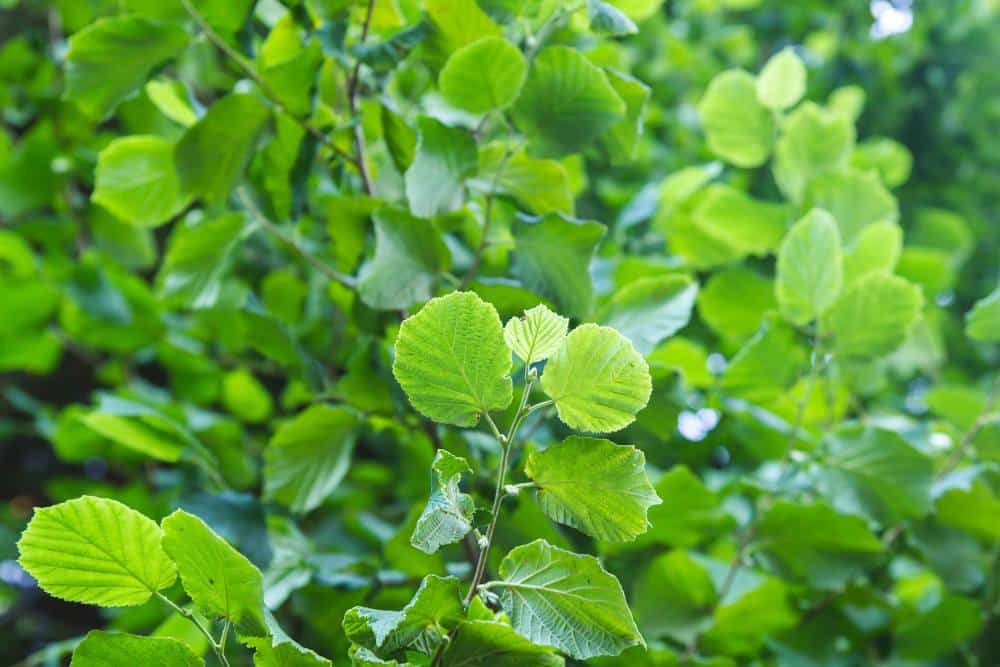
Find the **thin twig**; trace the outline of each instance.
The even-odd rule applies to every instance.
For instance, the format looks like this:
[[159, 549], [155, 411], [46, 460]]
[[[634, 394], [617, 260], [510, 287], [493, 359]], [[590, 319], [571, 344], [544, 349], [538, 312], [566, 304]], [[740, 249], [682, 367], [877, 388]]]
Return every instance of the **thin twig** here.
[[336, 270], [303, 248], [277, 225], [264, 216], [251, 197], [244, 189], [240, 188], [237, 192], [237, 196], [244, 208], [251, 216], [256, 223], [289, 246], [303, 259], [329, 278], [349, 288], [354, 288], [356, 284], [355, 278]]
[[193, 612], [180, 606], [160, 592], [158, 590], [155, 595], [175, 612], [193, 623], [196, 627], [207, 639], [213, 650], [221, 663], [227, 667], [229, 664], [225, 656], [221, 642], [217, 642], [209, 630], [204, 626]]
[[358, 158], [349, 154], [339, 147], [328, 134], [324, 132], [309, 121], [288, 112], [278, 96], [260, 75], [251, 61], [225, 41], [204, 18], [190, 0], [181, 0], [186, 10], [209, 40], [225, 55], [237, 65], [243, 73], [253, 81], [276, 109], [291, 118], [301, 127], [333, 152], [340, 158], [354, 165], [361, 171]]
[[[352, 117], [355, 118], [354, 131], [354, 138], [356, 157], [356, 166], [360, 174], [365, 194], [372, 195], [374, 191], [371, 176], [368, 170], [363, 124], [358, 116], [357, 96], [360, 78], [361, 60], [357, 59], [348, 82], [348, 107]], [[367, 8], [359, 43], [362, 46], [368, 38], [376, 0], [368, 0]]]

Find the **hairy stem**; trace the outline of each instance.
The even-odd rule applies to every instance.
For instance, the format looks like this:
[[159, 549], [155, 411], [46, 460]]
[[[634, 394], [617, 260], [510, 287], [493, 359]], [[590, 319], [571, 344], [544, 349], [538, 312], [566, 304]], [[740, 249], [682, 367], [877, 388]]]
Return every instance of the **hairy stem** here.
[[208, 629], [204, 626], [193, 612], [180, 606], [157, 590], [156, 596], [175, 612], [193, 623], [196, 627], [206, 638], [212, 647], [214, 652], [222, 665], [229, 667], [229, 664], [224, 652], [224, 644], [228, 629], [229, 624], [228, 620], [223, 632], [221, 641], [217, 641]]

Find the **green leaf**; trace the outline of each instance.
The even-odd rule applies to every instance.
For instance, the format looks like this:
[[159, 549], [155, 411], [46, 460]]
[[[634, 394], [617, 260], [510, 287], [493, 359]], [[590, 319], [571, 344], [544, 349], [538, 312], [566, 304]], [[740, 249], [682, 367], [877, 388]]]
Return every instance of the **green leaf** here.
[[576, 528], [598, 539], [613, 541], [631, 541], [647, 530], [649, 523], [646, 516], [648, 507], [662, 503], [649, 481], [645, 471], [645, 458], [642, 452], [631, 446], [618, 445], [605, 439], [572, 436], [560, 443], [549, 447], [543, 451], [530, 453], [524, 472], [538, 485], [537, 497], [545, 514], [553, 520]]
[[150, 81], [145, 85], [144, 90], [152, 103], [166, 116], [175, 122], [185, 127], [189, 127], [197, 122], [198, 118], [189, 101], [189, 94], [185, 85], [179, 81], [166, 79]]
[[559, 161], [547, 159], [535, 159], [520, 151], [506, 157], [504, 162], [505, 148], [489, 146], [480, 153], [480, 172], [475, 184], [485, 192], [493, 192], [495, 183], [497, 192], [506, 193], [518, 200], [527, 211], [535, 215], [544, 215], [550, 213], [563, 213], [571, 216], [574, 211], [574, 197], [566, 167]]
[[295, 512], [308, 512], [319, 506], [337, 487], [343, 479], [349, 467], [360, 424], [354, 412], [344, 407], [315, 404], [281, 426], [275, 433], [265, 450], [264, 489], [266, 498], [277, 500]]
[[633, 608], [639, 627], [644, 635], [655, 638], [667, 636], [686, 645], [711, 625], [711, 610], [717, 599], [715, 587], [708, 571], [685, 551], [677, 549], [655, 558], [637, 579], [633, 591]]
[[358, 289], [361, 299], [372, 308], [387, 310], [404, 309], [428, 299], [433, 295], [439, 274], [450, 265], [451, 256], [439, 230], [431, 220], [417, 218], [397, 209], [382, 209], [374, 215], [375, 239], [375, 254], [371, 261], [363, 266], [358, 277]]
[[565, 664], [563, 658], [554, 654], [551, 649], [535, 644], [514, 632], [510, 626], [499, 622], [487, 620], [476, 620], [460, 623], [441, 662], [442, 667], [561, 667]]
[[583, 318], [589, 314], [593, 299], [593, 287], [588, 268], [597, 246], [607, 229], [598, 222], [577, 220], [557, 213], [535, 218], [520, 216], [513, 226], [516, 249], [513, 258], [513, 271], [526, 288], [552, 301], [560, 311], [571, 317]]
[[208, 616], [224, 618], [232, 622], [241, 635], [249, 637], [267, 636], [268, 632], [265, 622], [261, 573], [249, 560], [220, 537], [199, 518], [182, 510], [177, 510], [162, 521], [163, 537], [162, 542], [163, 548], [175, 562], [185, 591], [201, 611]]
[[410, 541], [414, 547], [428, 554], [434, 553], [443, 546], [460, 541], [472, 528], [472, 523], [475, 506], [472, 497], [460, 491], [459, 486], [463, 474], [473, 472], [465, 459], [453, 455], [445, 449], [439, 449], [436, 453], [432, 466], [432, 481], [430, 497], [416, 524]]
[[767, 318], [757, 333], [734, 356], [722, 374], [720, 386], [726, 393], [759, 403], [776, 399], [788, 391], [798, 378], [807, 361], [805, 351], [797, 344], [795, 331], [775, 318]]
[[825, 211], [814, 209], [793, 225], [781, 245], [778, 256], [775, 289], [776, 297], [783, 315], [794, 324], [801, 325], [816, 319], [832, 307], [840, 293], [842, 285], [842, 262], [841, 239], [835, 220]]
[[838, 588], [873, 564], [883, 550], [882, 543], [869, 530], [864, 520], [859, 517], [838, 513], [824, 503], [800, 504], [779, 500], [760, 520], [757, 533], [762, 554], [773, 567], [788, 577], [805, 580], [814, 588], [829, 590]]
[[293, 642], [285, 642], [274, 645], [269, 639], [251, 639], [249, 643], [255, 648], [254, 655], [254, 667], [330, 667], [331, 661], [318, 655], [314, 652], [297, 645]]
[[430, 55], [435, 63], [444, 63], [451, 53], [468, 44], [488, 36], [501, 36], [501, 29], [479, 6], [476, 0], [426, 0], [424, 7], [431, 24], [432, 31], [425, 44]]
[[686, 326], [690, 319], [699, 287], [689, 276], [680, 274], [669, 274], [663, 276], [642, 278], [627, 284], [624, 288], [616, 292], [601, 310], [597, 318], [601, 323], [617, 330], [633, 342], [636, 349], [644, 356], [650, 354], [659, 343]]
[[766, 312], [777, 307], [774, 285], [771, 280], [748, 268], [737, 266], [714, 272], [698, 293], [697, 308], [700, 318], [724, 340], [739, 344], [757, 332]]
[[801, 99], [805, 92], [807, 73], [803, 62], [792, 49], [786, 48], [771, 57], [763, 67], [756, 81], [756, 94], [759, 102], [770, 109], [779, 111], [792, 107]]
[[48, 594], [64, 600], [109, 607], [142, 605], [156, 592], [171, 585], [176, 577], [175, 567], [160, 545], [161, 533], [159, 526], [149, 518], [117, 501], [89, 496], [84, 496], [60, 504], [37, 509], [18, 543], [19, 563]]
[[604, 569], [596, 558], [577, 554], [552, 546], [541, 539], [511, 550], [501, 563], [499, 570], [501, 579], [487, 586], [500, 588], [500, 600], [515, 630], [535, 644], [553, 646], [575, 658], [582, 659], [605, 655], [615, 655], [632, 646], [645, 644], [635, 624], [618, 580]]
[[693, 222], [706, 233], [745, 254], [766, 255], [776, 251], [786, 231], [790, 212], [787, 206], [753, 199], [735, 188], [723, 185], [710, 185], [691, 214]]
[[229, 371], [222, 379], [222, 402], [229, 412], [242, 421], [249, 423], [260, 423], [266, 421], [272, 416], [273, 404], [270, 394], [251, 372], [242, 368]]
[[106, 209], [120, 219], [140, 227], [155, 227], [167, 221], [182, 210], [188, 203], [189, 197], [182, 193], [180, 181], [175, 170], [173, 151], [175, 147], [169, 142], [156, 136], [130, 136], [114, 140], [99, 153], [95, 175], [95, 188], [91, 196], [92, 201]]
[[510, 318], [504, 328], [504, 339], [508, 347], [527, 365], [548, 359], [561, 345], [568, 331], [569, 320], [555, 313], [542, 303], [526, 311], [523, 316]]
[[446, 101], [458, 108], [474, 113], [480, 113], [509, 107], [518, 96], [527, 75], [527, 62], [518, 48], [503, 38], [490, 36], [471, 43], [453, 52], [439, 75], [439, 88]]
[[596, 33], [610, 35], [629, 35], [638, 33], [638, 28], [632, 20], [623, 12], [613, 5], [601, 0], [588, 0], [587, 6], [591, 29]]
[[357, 606], [348, 610], [343, 619], [343, 629], [348, 639], [368, 649], [381, 658], [388, 658], [405, 649], [412, 649], [430, 654], [447, 632], [462, 620], [464, 612], [459, 595], [459, 580], [454, 577], [443, 577], [427, 575], [412, 599], [401, 611], [388, 611]]
[[898, 206], [895, 197], [886, 189], [875, 172], [861, 172], [850, 168], [827, 173], [810, 184], [806, 191], [806, 202], [813, 207], [824, 209], [832, 215], [837, 222], [845, 242], [849, 242], [855, 238], [857, 234], [868, 226], [878, 222], [887, 221], [896, 222], [899, 217]]
[[651, 380], [647, 364], [628, 339], [614, 329], [592, 324], [584, 324], [572, 331], [548, 362], [541, 378], [541, 385], [548, 396], [554, 401], [560, 420], [570, 427], [585, 432], [606, 433], [620, 430], [634, 421], [636, 414], [647, 404], [651, 391]]
[[715, 611], [712, 626], [704, 636], [705, 649], [716, 653], [747, 656], [757, 654], [770, 637], [779, 636], [796, 626], [799, 620], [788, 589], [784, 582], [775, 578], [763, 579], [751, 573], [745, 573], [742, 583], [738, 573], [727, 597]]
[[504, 341], [499, 316], [492, 306], [473, 293], [457, 292], [430, 301], [415, 315], [404, 321], [397, 336], [393, 373], [415, 408], [423, 415], [438, 422], [470, 427], [476, 425], [482, 413], [506, 408], [512, 400], [511, 355]]
[[879, 356], [891, 352], [902, 344], [910, 330], [920, 317], [923, 304], [923, 297], [920, 288], [897, 276], [873, 273], [857, 281], [846, 290], [824, 319], [824, 330], [833, 335], [835, 352], [847, 356]]
[[78, 105], [85, 114], [96, 120], [103, 120], [124, 100], [142, 85], [151, 71], [157, 66], [180, 53], [188, 43], [189, 35], [179, 24], [150, 21], [139, 17], [127, 15], [100, 19], [72, 36], [66, 56], [66, 86], [64, 96]]
[[300, 29], [291, 14], [287, 14], [274, 25], [258, 53], [257, 70], [269, 92], [275, 96], [282, 107], [293, 116], [308, 116], [312, 110], [312, 89], [323, 59], [323, 52], [318, 40], [313, 39], [304, 45], [299, 33]]
[[698, 108], [710, 150], [723, 159], [739, 167], [750, 168], [763, 164], [770, 154], [774, 139], [775, 126], [770, 111], [758, 102], [756, 93], [757, 83], [753, 75], [741, 70], [729, 70], [717, 75], [712, 79]]
[[983, 615], [979, 601], [956, 595], [947, 594], [929, 609], [920, 609], [918, 613], [900, 623], [895, 635], [895, 645], [900, 656], [915, 661], [919, 664], [930, 664], [955, 652], [958, 647], [977, 638], [983, 630]]
[[719, 498], [696, 476], [685, 465], [676, 465], [662, 476], [655, 486], [655, 493], [667, 502], [651, 508], [649, 512], [650, 531], [639, 540], [643, 544], [650, 542], [682, 547], [696, 546], [707, 538], [728, 530], [733, 526], [733, 520], [726, 513]]
[[936, 518], [943, 525], [955, 528], [986, 542], [993, 543], [1000, 539], [1000, 495], [997, 491], [995, 468], [980, 465], [976, 465], [951, 472], [936, 483], [932, 491], [935, 502]]
[[222, 296], [223, 279], [234, 261], [234, 254], [242, 242], [246, 228], [244, 216], [239, 213], [227, 213], [217, 217], [199, 221], [195, 224], [175, 225], [157, 277], [160, 295], [170, 302], [196, 309], [210, 308], [218, 304]]
[[604, 70], [609, 82], [624, 102], [626, 106], [625, 115], [606, 132], [602, 138], [610, 156], [612, 164], [626, 164], [634, 158], [639, 139], [642, 133], [645, 113], [651, 94], [650, 88], [637, 79], [609, 68]]
[[776, 145], [773, 172], [780, 189], [792, 202], [801, 202], [806, 186], [818, 176], [846, 166], [855, 145], [855, 131], [852, 118], [844, 113], [824, 109], [808, 101], [796, 109], [787, 117], [782, 134]]
[[968, 337], [974, 340], [986, 342], [1000, 342], [1000, 286], [989, 295], [976, 302], [973, 307], [966, 315], [965, 332]]
[[903, 520], [925, 516], [930, 510], [930, 491], [934, 476], [934, 467], [930, 459], [893, 431], [872, 427], [851, 426], [836, 431], [826, 439], [826, 451], [821, 461], [822, 466], [821, 479], [825, 492], [833, 506], [842, 511], [865, 515], [886, 526], [892, 526]]
[[876, 171], [884, 184], [890, 188], [899, 187], [909, 179], [913, 164], [913, 156], [906, 146], [892, 139], [883, 137], [873, 137], [858, 144], [851, 157], [850, 164], [860, 171]]
[[270, 116], [269, 109], [253, 94], [233, 93], [217, 101], [199, 121], [187, 130], [176, 146], [175, 161], [183, 191], [193, 197], [200, 197], [209, 204], [224, 203], [232, 190], [241, 180], [258, 138]]
[[844, 284], [848, 287], [860, 278], [872, 273], [892, 273], [901, 255], [903, 231], [897, 223], [889, 221], [882, 221], [868, 226], [860, 231], [846, 249], [844, 256]]
[[475, 141], [466, 129], [449, 127], [432, 118], [422, 116], [419, 120], [419, 136], [414, 159], [405, 175], [406, 194], [413, 214], [419, 217], [427, 217], [452, 211], [460, 207], [463, 201], [465, 179], [475, 173], [478, 163], [478, 159]]
[[203, 667], [205, 662], [184, 643], [172, 638], [139, 636], [128, 634], [90, 631], [74, 651], [70, 667], [104, 667], [129, 664], [170, 667]]
[[561, 156], [578, 151], [608, 130], [626, 115], [626, 105], [610, 83], [604, 72], [576, 50], [563, 46], [553, 46], [544, 49], [537, 55], [522, 91], [512, 110], [512, 116], [516, 125], [530, 140], [535, 153], [545, 156]]

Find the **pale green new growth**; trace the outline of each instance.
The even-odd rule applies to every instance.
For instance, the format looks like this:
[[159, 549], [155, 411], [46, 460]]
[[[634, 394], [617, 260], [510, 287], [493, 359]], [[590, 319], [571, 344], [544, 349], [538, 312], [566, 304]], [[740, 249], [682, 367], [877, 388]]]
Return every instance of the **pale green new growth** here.
[[814, 209], [794, 225], [789, 231], [781, 245], [778, 255], [775, 289], [776, 297], [782, 313], [792, 323], [800, 325], [810, 322], [826, 312], [835, 302], [841, 291], [843, 276], [841, 237], [834, 219], [823, 210]]
[[605, 439], [572, 436], [560, 443], [530, 455], [525, 467], [526, 474], [536, 483], [538, 499], [544, 512], [555, 521], [572, 526], [596, 538], [611, 541], [631, 541], [648, 529], [647, 509], [661, 502], [646, 475], [644, 453], [631, 446], [617, 445]]
[[605, 570], [595, 557], [576, 554], [553, 546], [540, 539], [512, 550], [502, 562], [499, 571], [501, 580], [489, 583], [490, 588], [499, 588], [501, 603], [517, 632], [536, 643], [555, 647], [580, 660], [601, 655], [615, 655], [632, 646], [645, 644], [632, 618], [622, 589], [616, 578]]
[[128, 665], [139, 667], [203, 667], [205, 663], [183, 642], [169, 638], [139, 636], [128, 634], [91, 631], [74, 650], [70, 667], [116, 667]]
[[428, 302], [417, 314], [402, 323], [397, 340], [393, 373], [415, 408], [422, 414], [436, 421], [466, 427], [475, 425], [483, 413], [506, 408], [512, 400], [511, 361], [510, 352], [504, 342], [500, 320], [495, 308], [473, 293], [456, 292]]
[[162, 521], [164, 549], [176, 563], [184, 590], [207, 616], [224, 618], [233, 623], [240, 634], [250, 637], [266, 636], [268, 632], [265, 622], [261, 573], [249, 560], [211, 530], [201, 519], [182, 510], [177, 510]]
[[548, 361], [541, 379], [542, 387], [555, 404], [560, 419], [571, 428], [591, 433], [607, 433], [621, 430], [634, 421], [636, 414], [647, 404], [652, 388], [648, 365], [629, 340], [612, 328], [584, 323], [567, 336], [562, 345]]
[[426, 506], [418, 520], [411, 537], [411, 544], [425, 553], [434, 553], [443, 546], [459, 541], [471, 530], [474, 510], [474, 503], [471, 497], [458, 489], [463, 474], [472, 472], [466, 461], [453, 455], [446, 450], [440, 449], [436, 454], [432, 466], [432, 484], [430, 497]]
[[155, 227], [167, 221], [182, 210], [191, 197], [182, 194], [181, 183], [175, 167], [173, 145], [161, 137], [141, 135], [117, 139], [102, 150], [98, 157], [95, 187], [90, 200], [106, 209], [121, 220], [140, 227]]
[[569, 320], [553, 312], [544, 304], [540, 304], [524, 312], [524, 316], [511, 318], [504, 327], [504, 339], [508, 347], [523, 360], [525, 364], [531, 364], [546, 359], [558, 349], [567, 333]]
[[116, 501], [88, 495], [56, 505], [38, 509], [18, 543], [20, 565], [38, 581], [40, 587], [52, 596], [69, 601], [112, 607], [138, 605], [146, 602], [155, 593], [173, 583], [176, 577], [175, 567], [161, 547], [161, 530], [154, 521]]
[[481, 113], [510, 106], [518, 95], [527, 75], [527, 63], [519, 49], [503, 38], [490, 36], [484, 38], [460, 48], [452, 54], [439, 75], [439, 87], [443, 96], [453, 106], [475, 113]]
[[728, 70], [714, 77], [701, 101], [698, 109], [709, 147], [719, 157], [739, 167], [755, 167], [764, 163], [770, 154], [774, 140], [774, 121], [769, 110], [758, 102], [756, 92], [757, 84], [754, 76], [742, 70]]
[[761, 71], [757, 79], [756, 86], [757, 99], [766, 107], [779, 111], [794, 106], [804, 95], [806, 87], [806, 71], [803, 62], [793, 50], [786, 48], [770, 58]]
[[872, 273], [856, 282], [846, 290], [824, 319], [824, 328], [832, 334], [836, 351], [843, 355], [856, 356], [873, 356], [887, 354], [901, 345], [909, 332], [919, 318], [923, 304], [923, 297], [920, 288], [897, 276], [880, 273]]
[[1000, 288], [998, 288], [989, 295], [977, 301], [972, 309], [966, 315], [966, 333], [971, 339], [986, 342], [1000, 342]]

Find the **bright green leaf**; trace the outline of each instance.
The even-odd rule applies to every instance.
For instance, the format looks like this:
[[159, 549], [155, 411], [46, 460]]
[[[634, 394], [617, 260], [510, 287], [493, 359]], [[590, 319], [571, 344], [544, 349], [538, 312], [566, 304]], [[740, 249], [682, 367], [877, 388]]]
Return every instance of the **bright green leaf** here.
[[824, 329], [833, 336], [835, 350], [841, 354], [851, 356], [879, 356], [891, 352], [903, 343], [907, 335], [919, 318], [923, 304], [923, 298], [920, 288], [899, 277], [887, 274], [873, 273], [857, 281], [847, 289], [825, 317], [823, 323]]
[[510, 106], [518, 96], [527, 75], [527, 63], [519, 49], [501, 37], [486, 37], [459, 49], [452, 54], [439, 75], [439, 86], [443, 96], [453, 106], [474, 113], [481, 113]]
[[74, 650], [70, 667], [105, 667], [132, 664], [154, 667], [203, 667], [205, 662], [184, 643], [172, 638], [139, 636], [128, 634], [91, 631]]
[[974, 340], [989, 342], [1000, 342], [1000, 288], [998, 288], [989, 295], [976, 302], [973, 307], [966, 315], [965, 330], [967, 336]]
[[757, 83], [753, 76], [743, 70], [728, 70], [714, 77], [708, 87], [698, 109], [709, 147], [716, 155], [737, 166], [747, 168], [759, 166], [767, 160], [774, 142], [774, 123], [770, 111], [758, 102], [756, 91]]
[[794, 225], [787, 234], [779, 250], [775, 288], [776, 296], [783, 315], [794, 324], [801, 325], [816, 319], [832, 307], [842, 288], [842, 262], [841, 237], [834, 219], [825, 211], [814, 209]]
[[569, 320], [553, 312], [542, 303], [526, 311], [523, 316], [510, 318], [504, 328], [504, 339], [508, 347], [526, 364], [530, 364], [547, 359], [557, 350], [562, 343], [568, 330]]
[[647, 355], [662, 341], [686, 326], [690, 319], [699, 287], [689, 276], [681, 274], [670, 274], [662, 276], [638, 279], [615, 293], [601, 310], [597, 318], [601, 323], [617, 330], [633, 342], [640, 354]]
[[415, 526], [411, 539], [411, 544], [425, 553], [434, 553], [443, 546], [460, 541], [472, 528], [472, 523], [475, 506], [472, 497], [460, 491], [459, 486], [463, 474], [473, 472], [464, 459], [453, 455], [445, 449], [438, 449], [431, 467], [432, 478], [430, 497]]
[[509, 625], [491, 620], [466, 621], [459, 625], [441, 662], [442, 667], [562, 667], [565, 661], [550, 649], [536, 644], [516, 633]]
[[142, 227], [155, 227], [167, 221], [182, 210], [188, 203], [189, 197], [182, 193], [180, 180], [175, 170], [173, 145], [164, 139], [153, 136], [130, 136], [114, 140], [99, 153], [95, 176], [95, 187], [91, 200], [124, 221]]
[[793, 106], [801, 99], [805, 92], [807, 73], [803, 62], [792, 49], [786, 48], [771, 57], [763, 67], [756, 81], [756, 93], [758, 101], [768, 108], [780, 111]]

